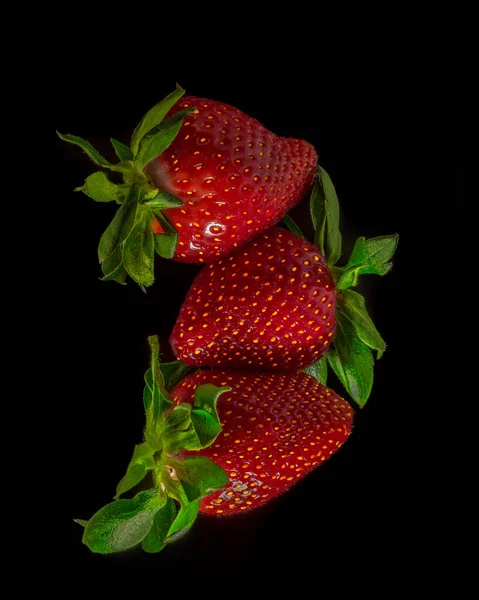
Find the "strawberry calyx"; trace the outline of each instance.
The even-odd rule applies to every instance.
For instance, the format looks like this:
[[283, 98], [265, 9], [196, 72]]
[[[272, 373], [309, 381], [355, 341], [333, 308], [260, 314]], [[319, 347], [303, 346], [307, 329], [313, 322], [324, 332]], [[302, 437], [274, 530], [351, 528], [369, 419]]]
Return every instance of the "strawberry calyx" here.
[[[325, 258], [336, 285], [336, 316], [337, 326], [335, 338], [326, 355], [317, 362], [303, 370], [313, 376], [322, 384], [326, 386], [328, 366], [330, 366], [353, 400], [361, 407], [366, 403], [372, 390], [374, 361], [373, 350], [377, 351], [377, 358], [380, 358], [386, 349], [386, 345], [368, 313], [364, 297], [350, 288], [355, 287], [358, 283], [360, 275], [368, 274], [385, 275], [392, 269], [391, 260], [396, 250], [400, 238], [397, 234], [366, 239], [365, 237], [358, 238], [348, 261], [343, 267], [337, 265], [341, 255], [342, 240], [339, 225], [339, 202], [335, 188], [328, 173], [319, 165], [310, 200], [310, 210], [314, 228], [314, 244]], [[305, 237], [289, 216], [282, 221], [288, 229], [300, 237]]]
[[[222, 430], [216, 407], [219, 396], [232, 388], [208, 384], [197, 387], [193, 404], [185, 403], [173, 404], [169, 392], [189, 369], [177, 361], [163, 365], [159, 362], [159, 348], [157, 336], [153, 336], [148, 339], [151, 351], [151, 365], [145, 374], [145, 385], [143, 397], [146, 419], [143, 443], [136, 445], [125, 475], [118, 484], [114, 501], [100, 509], [89, 521], [75, 520], [85, 527], [83, 541], [93, 552], [105, 554], [125, 550], [141, 543], [146, 552], [159, 552], [168, 544], [186, 533], [192, 525], [198, 513], [201, 500], [210, 494], [221, 490], [228, 482], [228, 477], [222, 467], [205, 456], [194, 455], [183, 458], [183, 451], [202, 450], [213, 443]], [[144, 481], [148, 474], [151, 478], [153, 486], [129, 499], [119, 499], [123, 495]]]
[[[146, 113], [133, 133], [130, 147], [111, 137], [111, 143], [120, 162], [114, 164], [107, 160], [86, 140], [77, 136], [57, 134], [62, 140], [79, 146], [101, 169], [122, 174], [123, 184], [117, 184], [109, 180], [104, 171], [98, 171], [87, 177], [83, 185], [75, 188], [97, 202], [115, 202], [120, 205], [113, 219], [101, 238], [98, 253], [104, 280], [113, 280], [123, 284], [129, 275], [143, 290], [154, 283], [154, 259], [155, 253], [164, 258], [170, 258], [174, 256], [178, 242], [178, 233], [162, 211], [169, 208], [181, 207], [183, 203], [180, 199], [157, 187], [147, 172], [147, 165], [166, 150], [176, 137], [186, 115], [194, 112], [195, 108], [187, 108], [166, 119], [166, 114], [186, 91], [177, 85], [177, 89]], [[154, 227], [159, 222], [160, 227]]]

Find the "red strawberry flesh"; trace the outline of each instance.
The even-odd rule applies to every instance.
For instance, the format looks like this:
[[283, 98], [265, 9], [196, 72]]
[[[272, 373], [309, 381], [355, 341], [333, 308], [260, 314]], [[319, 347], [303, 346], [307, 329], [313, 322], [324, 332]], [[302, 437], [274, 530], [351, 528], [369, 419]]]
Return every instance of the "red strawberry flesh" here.
[[312, 145], [302, 140], [278, 137], [263, 127], [259, 122], [233, 107], [219, 102], [192, 97], [186, 97], [170, 111], [169, 116], [186, 107], [194, 107], [196, 112], [186, 116], [177, 137], [166, 151], [149, 164], [148, 170], [156, 185], [184, 201], [183, 207], [163, 211], [179, 233], [179, 243], [174, 259], [183, 262], [212, 262], [230, 253], [280, 220], [310, 190], [317, 162], [317, 155]]
[[211, 515], [230, 515], [260, 506], [287, 490], [302, 477], [328, 459], [347, 439], [351, 431], [353, 419], [353, 411], [349, 404], [335, 393], [304, 373], [287, 374], [238, 372], [227, 370], [203, 370], [187, 377], [172, 390], [171, 396], [175, 403], [193, 402], [194, 392], [198, 385], [209, 383], [219, 386], [227, 385], [233, 389], [220, 395], [217, 407], [223, 429], [213, 445], [198, 452], [219, 464], [226, 471], [230, 483], [220, 491], [205, 498], [202, 502], [200, 510]]
[[203, 268], [195, 279], [182, 307], [170, 339], [175, 356], [188, 365], [261, 370], [296, 371], [319, 360], [327, 351], [336, 331], [336, 292], [333, 279], [323, 258], [314, 246], [281, 228], [273, 228], [227, 258]]

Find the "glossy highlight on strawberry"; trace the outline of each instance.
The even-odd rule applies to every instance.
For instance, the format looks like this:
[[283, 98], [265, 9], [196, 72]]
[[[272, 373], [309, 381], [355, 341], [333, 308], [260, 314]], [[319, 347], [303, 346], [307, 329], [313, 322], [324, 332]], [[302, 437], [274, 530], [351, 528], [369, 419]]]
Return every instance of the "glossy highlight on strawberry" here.
[[211, 459], [223, 468], [228, 476], [229, 482], [223, 489], [210, 495], [202, 500], [199, 511], [213, 515], [230, 515], [259, 507], [288, 489], [301, 478], [332, 456], [347, 439], [352, 429], [353, 411], [349, 404], [334, 392], [304, 373], [289, 374], [240, 372], [229, 370], [201, 370], [193, 375], [189, 375], [172, 390], [171, 397], [175, 403], [192, 402], [196, 386], [208, 383], [218, 386], [229, 386], [231, 391], [223, 393], [218, 401], [217, 408], [223, 429], [213, 445], [200, 451], [201, 455]]
[[[157, 186], [184, 201], [183, 207], [163, 210], [179, 234], [179, 240], [174, 259], [183, 262], [211, 263], [227, 255], [276, 223], [311, 190], [318, 155], [312, 145], [302, 140], [279, 137], [269, 131], [257, 121], [235, 108], [220, 102], [193, 97], [185, 97], [174, 106], [169, 116], [187, 108], [196, 108], [195, 112], [187, 115], [177, 136], [168, 149], [149, 164], [148, 172]], [[161, 226], [156, 223], [153, 231], [162, 232]]]
[[261, 370], [296, 371], [318, 361], [328, 350], [336, 332], [336, 291], [333, 279], [324, 259], [313, 245], [280, 228], [273, 228], [227, 258], [203, 268], [194, 281], [182, 306], [170, 339], [175, 356], [187, 365]]

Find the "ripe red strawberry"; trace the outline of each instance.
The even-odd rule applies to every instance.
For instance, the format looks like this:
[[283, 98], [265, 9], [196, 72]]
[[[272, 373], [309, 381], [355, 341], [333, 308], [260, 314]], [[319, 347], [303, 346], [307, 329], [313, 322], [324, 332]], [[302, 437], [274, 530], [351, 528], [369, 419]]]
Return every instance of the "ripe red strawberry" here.
[[[179, 240], [174, 259], [183, 262], [212, 262], [227, 255], [276, 223], [310, 190], [318, 157], [312, 145], [302, 140], [278, 137], [263, 127], [259, 122], [233, 107], [220, 102], [186, 96], [173, 107], [168, 116], [189, 107], [195, 108], [197, 112], [187, 115], [177, 136], [168, 149], [149, 164], [148, 171], [157, 186], [184, 201], [183, 207], [163, 210], [179, 233]], [[157, 224], [154, 232], [163, 231]]]
[[[144, 289], [154, 283], [154, 257], [157, 252], [161, 257], [189, 263], [211, 263], [229, 254], [278, 222], [311, 188], [317, 166], [317, 153], [307, 141], [275, 136], [255, 120], [235, 108], [220, 102], [191, 97], [182, 98], [184, 90], [178, 86], [175, 90], [147, 112], [133, 132], [130, 147], [111, 137], [111, 142], [120, 162], [112, 163], [101, 155], [87, 140], [71, 134], [58, 134], [61, 139], [78, 146], [102, 169], [88, 176], [83, 186], [76, 188], [97, 202], [114, 202], [121, 204], [99, 242], [98, 254], [105, 280], [114, 280], [124, 284], [128, 275]], [[122, 174], [124, 184], [119, 185], [110, 180], [104, 171]]]
[[220, 465], [227, 473], [230, 482], [223, 489], [204, 498], [200, 508], [202, 512], [214, 515], [229, 515], [257, 507], [277, 496], [335, 453], [348, 437], [352, 429], [353, 413], [349, 403], [305, 373], [285, 374], [237, 372], [230, 370], [203, 370], [187, 377], [172, 390], [171, 395], [174, 402], [193, 402], [194, 391], [198, 385], [210, 383], [216, 386], [229, 386], [231, 391], [223, 393], [218, 400], [217, 408], [223, 429], [213, 445], [198, 452]]
[[335, 285], [324, 259], [310, 243], [281, 228], [273, 228], [227, 258], [203, 268], [194, 281], [182, 307], [170, 339], [175, 356], [188, 365], [285, 371], [296, 371], [315, 362], [325, 354], [334, 338], [336, 327], [335, 311], [336, 305]]

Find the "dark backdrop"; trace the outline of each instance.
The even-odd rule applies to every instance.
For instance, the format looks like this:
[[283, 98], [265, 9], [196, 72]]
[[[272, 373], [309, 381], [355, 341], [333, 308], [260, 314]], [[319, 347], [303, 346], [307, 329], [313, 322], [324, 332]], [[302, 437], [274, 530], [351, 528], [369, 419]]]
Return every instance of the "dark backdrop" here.
[[[293, 59], [288, 68], [278, 68], [276, 57], [266, 70], [257, 56], [227, 60], [229, 44], [224, 39], [219, 50], [198, 47], [182, 56], [181, 42], [165, 53], [159, 46], [158, 59], [136, 60], [135, 52], [123, 52], [123, 59], [110, 60], [118, 49], [78, 8], [60, 48], [50, 59], [52, 134], [57, 160], [56, 179], [53, 193], [57, 220], [52, 226], [68, 253], [55, 253], [58, 268], [55, 325], [62, 334], [60, 365], [69, 372], [66, 409], [68, 424], [68, 467], [63, 484], [70, 490], [62, 530], [69, 543], [67, 564], [87, 576], [93, 570], [123, 572], [140, 567], [174, 574], [183, 563], [205, 566], [231, 560], [239, 570], [274, 560], [276, 565], [309, 559], [321, 566], [344, 560], [352, 564], [366, 561], [411, 567], [408, 557], [398, 550], [405, 541], [419, 550], [424, 540], [411, 533], [411, 519], [420, 521], [423, 510], [417, 490], [420, 479], [415, 454], [408, 443], [420, 427], [413, 416], [407, 414], [407, 402], [419, 401], [419, 395], [407, 382], [411, 336], [411, 290], [407, 281], [414, 253], [420, 246], [412, 213], [427, 214], [428, 204], [416, 182], [430, 174], [424, 158], [426, 101], [420, 94], [410, 95], [420, 78], [401, 51], [387, 50], [387, 61], [376, 52], [358, 58], [352, 52], [346, 62]], [[320, 164], [330, 173], [340, 198], [344, 259], [348, 256], [356, 237], [399, 233], [401, 237], [392, 272], [385, 277], [363, 277], [360, 291], [366, 295], [369, 309], [389, 348], [376, 366], [374, 390], [364, 410], [357, 410], [354, 432], [339, 453], [286, 494], [258, 511], [230, 519], [200, 517], [187, 537], [153, 557], [136, 550], [114, 557], [93, 556], [81, 542], [81, 529], [72, 518], [87, 518], [111, 499], [135, 445], [141, 439], [143, 422], [142, 383], [148, 359], [146, 336], [159, 334], [165, 361], [172, 358], [167, 340], [183, 299], [198, 268], [166, 261], [157, 262], [155, 285], [144, 295], [136, 285], [101, 282], [96, 252], [98, 239], [112, 217], [112, 206], [97, 204], [74, 190], [92, 170], [92, 164], [79, 149], [55, 139], [53, 129], [86, 137], [106, 156], [113, 158], [109, 145], [109, 135], [127, 143], [132, 130], [145, 111], [174, 88], [176, 80], [191, 94], [233, 104], [279, 135], [304, 138], [317, 148]], [[459, 158], [451, 157], [450, 197], [460, 202], [462, 183]], [[292, 213], [308, 231], [308, 206], [305, 200]], [[88, 24], [88, 43], [79, 44], [76, 38]], [[342, 393], [340, 385], [332, 377], [330, 384]]]

